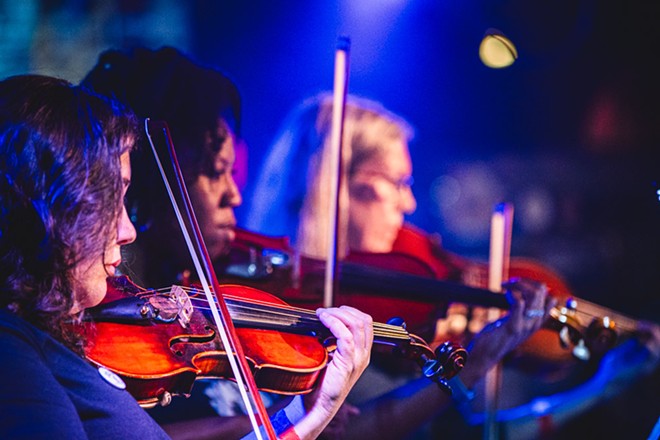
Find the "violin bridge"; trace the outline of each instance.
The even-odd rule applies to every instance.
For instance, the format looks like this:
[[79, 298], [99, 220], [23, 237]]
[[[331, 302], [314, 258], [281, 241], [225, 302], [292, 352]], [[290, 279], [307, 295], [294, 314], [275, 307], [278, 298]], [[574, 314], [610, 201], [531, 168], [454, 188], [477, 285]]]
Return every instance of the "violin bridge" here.
[[193, 311], [193, 307], [190, 299], [187, 293], [183, 290], [181, 286], [176, 286], [176, 285], [172, 287], [170, 294], [171, 297], [174, 301], [177, 306], [178, 310], [178, 321], [182, 327], [186, 327], [190, 321]]

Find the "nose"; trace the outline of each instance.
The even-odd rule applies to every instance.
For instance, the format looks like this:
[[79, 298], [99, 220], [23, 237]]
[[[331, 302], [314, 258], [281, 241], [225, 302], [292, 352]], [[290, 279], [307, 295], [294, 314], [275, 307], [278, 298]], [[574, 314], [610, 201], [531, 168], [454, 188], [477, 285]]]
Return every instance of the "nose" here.
[[227, 182], [228, 184], [226, 192], [223, 195], [221, 199], [221, 207], [239, 207], [242, 203], [242, 196], [233, 175], [227, 173]]
[[136, 232], [135, 228], [130, 220], [125, 207], [122, 207], [122, 212], [120, 218], [118, 222], [117, 231], [117, 241], [120, 246], [123, 246], [132, 243], [136, 238]]
[[405, 214], [412, 214], [416, 209], [416, 200], [410, 187], [403, 187], [400, 192], [400, 200], [399, 202], [401, 211]]

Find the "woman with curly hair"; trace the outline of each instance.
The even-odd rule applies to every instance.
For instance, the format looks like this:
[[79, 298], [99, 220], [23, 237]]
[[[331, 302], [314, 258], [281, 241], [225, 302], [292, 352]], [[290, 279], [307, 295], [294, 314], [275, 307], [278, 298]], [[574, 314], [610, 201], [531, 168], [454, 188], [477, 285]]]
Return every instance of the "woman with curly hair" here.
[[[107, 370], [94, 367], [84, 359], [86, 339], [67, 330], [68, 326], [83, 319], [87, 308], [100, 304], [107, 292], [107, 277], [113, 276], [121, 261], [121, 247], [132, 242], [137, 234], [122, 203], [131, 179], [130, 152], [138, 136], [136, 118], [114, 102], [65, 81], [44, 76], [27, 75], [8, 78], [0, 83], [0, 354], [0, 438], [168, 438], [166, 434], [122, 386], [122, 381]], [[338, 349], [319, 387], [318, 398], [308, 412], [295, 421], [288, 420], [286, 413], [274, 416], [275, 420], [286, 421], [276, 427], [288, 438], [315, 438], [335, 414], [355, 381], [368, 363], [372, 336], [369, 316], [352, 309], [325, 309], [318, 312], [319, 318], [338, 338]]]

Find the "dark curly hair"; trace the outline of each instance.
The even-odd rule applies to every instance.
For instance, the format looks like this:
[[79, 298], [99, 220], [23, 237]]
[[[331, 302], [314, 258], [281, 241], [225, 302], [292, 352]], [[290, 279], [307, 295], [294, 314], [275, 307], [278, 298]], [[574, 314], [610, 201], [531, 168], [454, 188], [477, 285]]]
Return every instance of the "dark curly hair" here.
[[130, 149], [137, 136], [136, 118], [116, 103], [60, 79], [35, 75], [21, 75], [0, 82], [0, 307], [10, 310], [80, 352], [82, 341], [70, 332], [63, 331], [62, 324], [70, 319], [73, 303], [72, 269], [81, 261], [104, 254], [109, 234], [116, 226], [122, 206], [121, 154]]
[[[140, 117], [167, 121], [185, 176], [193, 178], [204, 172], [208, 172], [209, 160], [215, 158], [228, 133], [223, 127], [238, 135], [240, 130], [240, 96], [234, 83], [220, 71], [197, 62], [175, 48], [165, 47], [156, 50], [137, 48], [125, 51], [109, 50], [102, 53], [96, 64], [81, 83], [99, 93], [116, 99], [129, 107]], [[218, 127], [219, 117], [224, 122]]]
[[[158, 49], [136, 48], [128, 50], [108, 50], [101, 54], [96, 64], [81, 83], [99, 93], [116, 99], [128, 106], [140, 117], [167, 121], [180, 165], [188, 185], [201, 175], [213, 176], [215, 159], [230, 132], [239, 136], [241, 104], [240, 95], [233, 81], [220, 71], [199, 63], [171, 46]], [[187, 257], [178, 255], [177, 250], [185, 247], [174, 218], [167, 193], [163, 190], [162, 179], [153, 159], [150, 148], [143, 143], [132, 156], [133, 169], [132, 184], [126, 198], [130, 216], [140, 236], [137, 242], [126, 248], [124, 270], [141, 283], [158, 284], [174, 281], [168, 278], [178, 271]], [[166, 244], [172, 252], [165, 257], [163, 253], [164, 237], [168, 237]], [[148, 258], [134, 257], [130, 254], [146, 253]], [[142, 262], [148, 266], [140, 268]]]

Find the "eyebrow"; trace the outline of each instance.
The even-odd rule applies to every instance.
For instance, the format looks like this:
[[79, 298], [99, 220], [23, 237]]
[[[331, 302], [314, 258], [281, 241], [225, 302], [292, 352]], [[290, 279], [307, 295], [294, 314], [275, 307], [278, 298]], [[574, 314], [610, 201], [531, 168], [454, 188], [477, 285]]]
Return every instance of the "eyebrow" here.
[[228, 166], [232, 163], [229, 159], [222, 157], [218, 157], [217, 160], [221, 162], [224, 166]]

